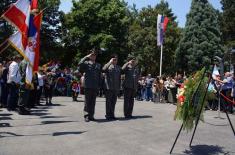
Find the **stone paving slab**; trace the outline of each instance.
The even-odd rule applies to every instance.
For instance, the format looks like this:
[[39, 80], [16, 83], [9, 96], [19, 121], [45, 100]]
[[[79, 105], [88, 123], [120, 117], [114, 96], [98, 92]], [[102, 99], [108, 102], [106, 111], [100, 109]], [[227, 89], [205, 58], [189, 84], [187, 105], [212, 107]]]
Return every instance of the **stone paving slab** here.
[[[174, 112], [177, 106], [170, 104], [155, 104], [151, 102], [140, 101], [136, 101], [133, 114], [135, 119], [127, 120], [123, 118], [123, 100], [119, 98], [116, 107], [116, 116], [119, 119], [115, 121], [107, 121], [104, 119], [105, 105], [105, 98], [97, 98], [95, 118], [98, 120], [95, 122], [84, 122], [83, 115], [83, 104], [84, 96], [79, 96], [79, 102], [72, 102], [72, 99], [68, 97], [56, 97], [52, 100], [55, 106], [41, 106], [33, 110], [32, 115], [26, 116], [21, 116], [14, 112], [9, 112], [4, 109], [0, 109], [0, 155], [168, 155], [181, 123], [173, 120]], [[184, 131], [181, 134], [173, 152], [174, 155], [181, 155], [185, 154], [198, 155], [209, 155], [220, 154], [235, 155], [235, 138], [224, 113], [220, 114], [223, 119], [214, 118], [218, 116], [218, 113], [214, 111], [206, 111], [204, 123], [200, 122], [191, 148], [188, 146], [192, 133]], [[235, 127], [235, 115], [230, 115], [232, 123]]]

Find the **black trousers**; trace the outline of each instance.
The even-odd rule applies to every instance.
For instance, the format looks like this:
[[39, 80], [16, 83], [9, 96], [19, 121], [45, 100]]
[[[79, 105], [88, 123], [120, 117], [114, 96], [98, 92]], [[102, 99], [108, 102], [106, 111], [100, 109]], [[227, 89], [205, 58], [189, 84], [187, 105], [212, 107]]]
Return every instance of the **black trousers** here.
[[21, 86], [20, 88], [19, 99], [18, 103], [19, 109], [24, 109], [28, 107], [29, 107], [28, 103], [29, 105], [29, 100], [30, 90], [25, 88], [25, 86]]
[[117, 101], [118, 91], [114, 90], [106, 90], [105, 94], [106, 98], [106, 118], [115, 117], [115, 114], [114, 116], [116, 101]]
[[7, 108], [10, 110], [15, 110], [17, 106], [19, 95], [19, 89], [17, 85], [13, 82], [8, 85], [9, 87], [9, 92], [7, 100]]
[[125, 88], [124, 88], [124, 116], [127, 117], [133, 116], [132, 115], [134, 103], [135, 91], [135, 89]]
[[85, 88], [84, 90], [85, 98], [84, 113], [84, 117], [94, 118], [95, 107], [97, 92], [98, 94], [98, 89]]
[[34, 90], [31, 90], [30, 89], [28, 102], [29, 108], [34, 108], [36, 106], [37, 102], [37, 88], [32, 89]]
[[41, 87], [37, 90], [37, 104], [40, 104], [40, 99], [42, 94], [43, 86], [39, 86]]
[[4, 107], [8, 106], [7, 105], [8, 90], [8, 88], [7, 83], [2, 83], [1, 86], [1, 99], [0, 100]]

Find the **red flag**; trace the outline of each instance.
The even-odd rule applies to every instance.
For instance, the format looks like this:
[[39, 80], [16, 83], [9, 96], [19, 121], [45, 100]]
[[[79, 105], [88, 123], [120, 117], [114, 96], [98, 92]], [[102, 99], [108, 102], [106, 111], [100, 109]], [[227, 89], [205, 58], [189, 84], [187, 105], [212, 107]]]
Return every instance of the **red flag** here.
[[28, 22], [27, 18], [29, 17], [30, 11], [30, 0], [19, 0], [11, 6], [2, 16], [5, 19], [18, 29], [23, 35], [27, 36]]
[[38, 15], [34, 17], [34, 25], [37, 31], [36, 40], [36, 47], [34, 51], [35, 51], [34, 66], [33, 71], [38, 71], [39, 62], [40, 52], [40, 30], [41, 28], [42, 14], [43, 16], [42, 12], [42, 10]]
[[165, 33], [166, 29], [169, 19], [168, 17], [164, 17], [163, 30]]
[[38, 0], [31, 0], [31, 10], [38, 10]]

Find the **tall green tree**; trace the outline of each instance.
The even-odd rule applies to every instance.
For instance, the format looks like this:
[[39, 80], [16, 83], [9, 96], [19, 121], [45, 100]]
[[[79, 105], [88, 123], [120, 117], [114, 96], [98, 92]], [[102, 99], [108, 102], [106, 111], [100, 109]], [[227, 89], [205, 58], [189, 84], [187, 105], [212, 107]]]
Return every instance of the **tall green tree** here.
[[[1, 42], [8, 38], [13, 32], [13, 30], [11, 26], [10, 26], [6, 20], [2, 19], [0, 21], [0, 40]], [[9, 8], [10, 4], [14, 3], [17, 0], [2, 0], [0, 4], [0, 15], [1, 15]]]
[[222, 11], [221, 24], [221, 28], [223, 35], [223, 40], [229, 49], [230, 47], [235, 48], [235, 1], [233, 0], [221, 0], [222, 7], [223, 13]]
[[63, 27], [67, 28], [64, 40], [67, 51], [65, 57], [67, 57], [67, 62], [71, 62], [71, 57], [76, 57], [75, 61], [77, 62], [83, 56], [87, 54], [87, 51], [93, 48], [100, 49], [104, 49], [98, 60], [102, 61], [107, 61], [108, 57], [111, 53], [115, 53], [119, 54], [120, 61], [126, 56], [127, 38], [127, 34], [130, 21], [128, 15], [128, 10], [125, 3], [119, 0], [83, 0], [77, 1], [73, 0], [73, 6], [72, 11], [65, 16]]
[[[0, 21], [0, 44], [1, 44], [5, 41], [11, 36], [9, 35], [12, 35], [14, 30], [12, 26], [5, 20], [1, 18]], [[0, 16], [9, 8], [12, 3], [16, 2], [16, 0], [2, 0], [0, 4]], [[15, 54], [13, 51], [15, 51], [11, 48], [6, 49], [3, 53], [1, 53], [0, 57], [2, 57], [3, 59], [7, 59], [5, 58]], [[6, 48], [7, 43], [5, 44], [4, 45], [0, 47], [0, 50], [4, 49], [5, 46]]]
[[221, 33], [219, 27], [218, 19], [218, 15], [213, 7], [209, 4], [207, 0], [193, 0], [191, 6], [190, 12], [187, 16], [187, 20], [183, 35], [176, 51], [177, 55], [177, 60], [176, 64], [180, 70], [189, 72], [193, 72], [203, 67], [203, 66], [207, 66], [211, 64], [215, 55], [219, 56], [223, 56], [223, 52], [224, 52], [221, 40]]
[[41, 37], [41, 42], [40, 53], [41, 63], [44, 63], [50, 60], [56, 59], [54, 60], [62, 59], [63, 54], [62, 37], [62, 32], [61, 21], [63, 16], [63, 12], [59, 11], [60, 0], [40, 0], [38, 1], [40, 10], [44, 10], [43, 13], [42, 25], [41, 30], [40, 39]]
[[157, 26], [156, 28], [157, 22], [157, 18], [158, 14], [162, 14], [168, 17], [170, 21], [169, 21], [165, 35], [164, 41], [163, 64], [163, 74], [170, 74], [174, 71], [175, 51], [177, 47], [179, 40], [181, 32], [179, 27], [177, 26], [176, 17], [172, 12], [170, 8], [168, 2], [162, 1], [153, 8], [149, 6], [147, 8], [143, 8], [139, 13], [136, 19], [130, 27], [129, 32], [128, 42], [129, 48], [133, 55], [135, 55], [138, 59], [140, 67], [141, 66], [143, 74], [151, 73], [157, 76], [159, 72], [160, 54], [160, 47], [157, 47]]

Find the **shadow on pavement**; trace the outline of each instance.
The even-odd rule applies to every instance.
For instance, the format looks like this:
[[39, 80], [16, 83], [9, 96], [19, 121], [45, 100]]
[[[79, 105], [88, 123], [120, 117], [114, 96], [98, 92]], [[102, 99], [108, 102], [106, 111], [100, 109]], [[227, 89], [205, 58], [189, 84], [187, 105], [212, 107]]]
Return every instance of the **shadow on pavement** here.
[[44, 116], [52, 114], [50, 113], [37, 112], [31, 112], [30, 115], [37, 116]]
[[65, 118], [69, 116], [41, 116], [40, 118], [44, 119], [51, 118]]
[[223, 147], [212, 145], [194, 145], [196, 146], [192, 146], [190, 150], [185, 150], [184, 153], [190, 155], [208, 155], [223, 154], [229, 154], [227, 155], [231, 154], [229, 152], [225, 152], [223, 149]]
[[101, 119], [95, 119], [94, 123], [95, 122], [99, 123], [103, 123], [115, 121], [117, 120], [113, 120]]
[[30, 112], [47, 112], [49, 110], [43, 109], [32, 109], [34, 110], [30, 110]]
[[13, 127], [8, 123], [0, 123], [0, 127]]
[[144, 115], [140, 116], [132, 116], [132, 118], [128, 118], [122, 117], [117, 118], [117, 120], [122, 121], [126, 121], [135, 119], [139, 119], [152, 118], [152, 116], [148, 115]]
[[125, 121], [137, 119], [151, 118], [153, 117], [148, 115], [144, 115], [142, 116], [133, 116], [132, 118], [118, 117], [117, 118], [112, 120], [111, 118], [111, 120], [103, 119], [96, 119], [95, 122], [99, 123], [103, 123], [117, 121], [117, 120], [121, 121]]
[[42, 121], [41, 124], [37, 124], [39, 125], [52, 124], [66, 123], [74, 122], [76, 121]]
[[1, 116], [10, 116], [14, 114], [7, 113], [3, 113], [1, 114], [0, 115]]
[[12, 120], [12, 118], [10, 117], [0, 117], [0, 121], [3, 120]]
[[55, 132], [51, 135], [53, 136], [57, 136], [70, 135], [76, 135], [81, 134], [86, 132], [87, 131], [83, 131], [79, 132]]
[[84, 102], [84, 100], [76, 100], [78, 101], [74, 101], [77, 102]]
[[33, 136], [31, 137], [36, 136], [51, 136], [49, 135], [53, 136], [57, 136], [70, 135], [76, 135], [81, 134], [86, 132], [87, 131], [82, 131], [76, 132], [72, 131], [70, 132], [55, 132], [51, 134], [40, 134], [24, 135], [17, 134], [10, 132], [0, 132], [0, 138], [9, 137], [19, 137], [28, 136], [30, 137]]
[[206, 124], [213, 126], [229, 126], [229, 124], [215, 124], [207, 122], [203, 122]]
[[51, 105], [49, 106], [64, 106], [66, 105], [58, 104], [54, 104], [54, 103]]
[[76, 135], [81, 134], [87, 131], [70, 131], [68, 132], [55, 132], [51, 134], [39, 134], [25, 135], [21, 135], [10, 132], [0, 132], [0, 138], [9, 137], [22, 137], [24, 136], [29, 137], [33, 136], [31, 137], [36, 136], [51, 136], [49, 135], [54, 136], [59, 136], [72, 135]]

